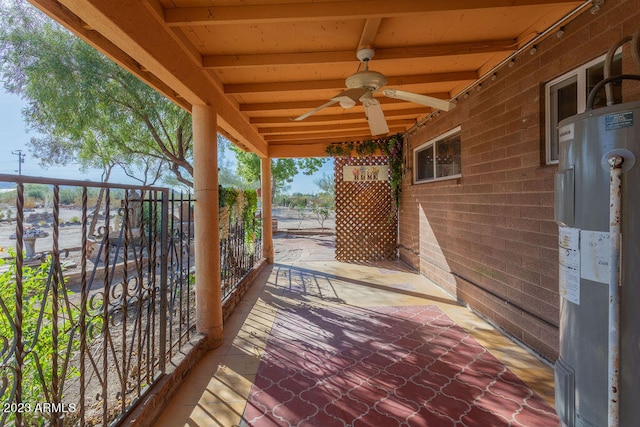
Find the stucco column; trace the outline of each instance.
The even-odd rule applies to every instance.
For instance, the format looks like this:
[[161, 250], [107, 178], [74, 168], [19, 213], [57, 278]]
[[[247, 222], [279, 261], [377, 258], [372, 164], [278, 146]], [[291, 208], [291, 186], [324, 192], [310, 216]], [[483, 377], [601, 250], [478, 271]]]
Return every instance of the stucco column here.
[[194, 191], [196, 200], [194, 209], [195, 231], [195, 275], [196, 297], [196, 327], [199, 332], [205, 334], [208, 348], [215, 348], [222, 344], [223, 338], [223, 322], [221, 292], [219, 236], [218, 193], [217, 138], [217, 120], [215, 108], [207, 105], [194, 105], [192, 109], [192, 118], [194, 149]]
[[274, 254], [272, 232], [272, 211], [271, 176], [271, 158], [261, 158], [261, 183], [262, 205], [262, 229], [263, 255], [269, 264], [273, 264], [274, 260]]

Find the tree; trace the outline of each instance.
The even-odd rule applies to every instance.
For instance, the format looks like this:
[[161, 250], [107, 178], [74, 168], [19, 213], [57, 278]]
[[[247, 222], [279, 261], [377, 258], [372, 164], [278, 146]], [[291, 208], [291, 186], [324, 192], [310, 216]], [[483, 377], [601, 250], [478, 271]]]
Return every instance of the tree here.
[[[292, 183], [295, 176], [301, 172], [306, 175], [311, 175], [320, 169], [327, 159], [323, 158], [304, 158], [300, 159], [283, 158], [271, 160], [271, 185], [272, 199], [278, 194], [286, 190], [288, 184]], [[261, 162], [259, 157], [254, 153], [244, 151], [232, 145], [232, 150], [236, 153], [236, 157], [238, 162], [238, 174], [249, 182], [259, 181], [261, 173]]]
[[316, 179], [314, 182], [320, 189], [322, 193], [326, 193], [328, 195], [333, 199], [335, 192], [335, 181], [333, 175], [328, 175], [324, 174], [321, 178]]
[[321, 229], [324, 230], [324, 222], [329, 218], [330, 214], [330, 210], [328, 207], [315, 204], [314, 204], [312, 208], [312, 210], [321, 226]]
[[43, 136], [32, 138], [29, 151], [45, 166], [79, 161], [84, 169], [97, 168], [104, 170], [103, 177], [107, 180], [112, 167], [121, 166], [129, 175], [137, 177], [144, 184], [153, 184], [169, 169], [178, 181], [192, 187], [192, 139], [191, 116], [90, 46], [22, 1], [11, 4], [4, 2], [0, 7], [0, 76], [8, 92], [17, 94], [29, 102], [23, 114], [30, 129]]
[[236, 164], [227, 158], [227, 154], [232, 151], [232, 143], [222, 135], [218, 135], [217, 139], [218, 147], [218, 181], [220, 186], [248, 190], [255, 190], [259, 187], [259, 183], [256, 179], [246, 180], [236, 173]]

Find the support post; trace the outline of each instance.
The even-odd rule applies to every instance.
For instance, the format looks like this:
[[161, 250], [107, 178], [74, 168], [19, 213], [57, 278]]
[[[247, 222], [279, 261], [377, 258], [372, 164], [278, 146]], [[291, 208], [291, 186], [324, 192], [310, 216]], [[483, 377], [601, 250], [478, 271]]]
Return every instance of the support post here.
[[274, 258], [272, 220], [272, 209], [271, 178], [271, 159], [267, 157], [268, 158], [261, 158], [261, 183], [262, 205], [262, 229], [263, 255], [266, 259], [268, 264], [273, 264]]
[[223, 323], [221, 289], [219, 236], [217, 141], [217, 118], [215, 108], [207, 105], [194, 105], [192, 109], [192, 118], [194, 149], [194, 188], [195, 200], [194, 216], [195, 238], [196, 327], [198, 331], [206, 336], [207, 348], [213, 348], [220, 346], [223, 340]]

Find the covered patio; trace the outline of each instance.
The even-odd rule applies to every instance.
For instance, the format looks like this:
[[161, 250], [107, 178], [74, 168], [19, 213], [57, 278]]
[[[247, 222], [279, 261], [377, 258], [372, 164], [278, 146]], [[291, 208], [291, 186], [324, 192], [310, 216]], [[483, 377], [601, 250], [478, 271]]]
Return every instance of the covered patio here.
[[[352, 264], [333, 261], [333, 248], [319, 244], [312, 238], [299, 238], [300, 256], [293, 260], [276, 252], [274, 264], [263, 271], [225, 326], [225, 339], [220, 347], [207, 353], [192, 371], [155, 423], [164, 426], [344, 426], [453, 426], [457, 425], [472, 426], [551, 426], [560, 424], [553, 408], [553, 373], [551, 367], [517, 344], [402, 262], [383, 262], [372, 264]], [[274, 239], [276, 249], [281, 238]]]
[[[550, 121], [552, 96], [544, 90], [566, 73], [597, 69], [610, 46], [638, 29], [638, 0], [609, 1], [535, 0], [452, 1], [376, 0], [321, 1], [291, 0], [30, 0], [34, 5], [193, 115], [193, 144], [197, 353], [189, 354], [190, 363], [205, 354], [192, 370], [185, 366], [159, 390], [148, 390], [135, 408], [124, 408], [122, 422], [143, 425], [393, 425], [555, 425], [553, 373], [549, 365], [558, 355], [561, 298], [558, 286], [558, 226], [554, 219], [554, 178], [558, 163], [555, 125]], [[394, 202], [398, 221], [395, 260], [376, 264], [340, 263], [320, 248], [304, 252], [312, 258], [283, 261], [274, 252], [271, 204], [271, 158], [329, 156], [327, 147], [397, 137], [400, 199]], [[224, 320], [220, 283], [217, 154], [217, 134], [260, 156], [264, 268], [230, 319]], [[630, 49], [623, 48], [619, 60], [624, 70], [632, 63]], [[638, 87], [625, 88], [625, 101], [640, 98]], [[571, 74], [584, 93], [591, 82]]]

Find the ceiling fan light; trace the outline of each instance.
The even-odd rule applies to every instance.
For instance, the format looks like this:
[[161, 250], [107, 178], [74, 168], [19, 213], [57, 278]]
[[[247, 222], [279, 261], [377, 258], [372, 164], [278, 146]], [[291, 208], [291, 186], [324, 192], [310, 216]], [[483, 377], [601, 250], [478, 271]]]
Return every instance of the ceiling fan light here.
[[354, 107], [356, 104], [356, 102], [352, 99], [348, 97], [341, 97], [339, 103], [342, 108], [348, 109]]

